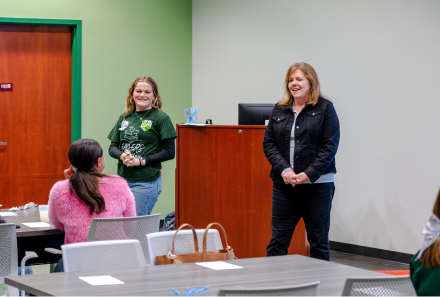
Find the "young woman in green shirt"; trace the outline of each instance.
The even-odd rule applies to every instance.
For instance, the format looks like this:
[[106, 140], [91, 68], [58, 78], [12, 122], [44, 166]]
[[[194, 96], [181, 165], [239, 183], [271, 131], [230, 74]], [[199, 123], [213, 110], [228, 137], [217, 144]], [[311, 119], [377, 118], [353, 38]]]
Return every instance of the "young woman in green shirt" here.
[[150, 214], [162, 190], [161, 173], [161, 162], [175, 158], [175, 139], [177, 135], [174, 127], [168, 115], [162, 111], [162, 103], [156, 82], [151, 77], [138, 77], [131, 85], [128, 92], [124, 111], [107, 137], [112, 141], [108, 152], [112, 157], [118, 159], [118, 174], [126, 179], [135, 197], [137, 216]]
[[412, 282], [418, 296], [423, 295], [440, 296], [440, 287], [439, 283], [440, 279], [440, 202], [440, 190], [439, 192], [433, 209], [433, 213], [423, 231], [425, 235], [425, 240], [420, 251], [412, 258], [410, 265], [410, 274]]

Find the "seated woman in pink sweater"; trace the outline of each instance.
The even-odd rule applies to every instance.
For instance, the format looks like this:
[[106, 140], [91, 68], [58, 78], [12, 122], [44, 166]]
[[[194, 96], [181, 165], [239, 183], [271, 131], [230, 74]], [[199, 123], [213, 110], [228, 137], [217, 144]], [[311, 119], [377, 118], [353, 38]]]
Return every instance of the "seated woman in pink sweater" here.
[[[49, 195], [49, 217], [50, 221], [57, 229], [65, 231], [65, 243], [85, 242], [88, 234], [91, 222], [93, 218], [108, 218], [131, 217], [136, 216], [134, 197], [126, 181], [119, 176], [102, 174], [105, 164], [103, 150], [97, 141], [90, 139], [82, 139], [73, 143], [70, 148], [68, 154], [69, 161], [76, 170], [74, 174], [67, 180], [57, 182], [52, 188]], [[55, 268], [56, 272], [63, 271], [62, 264], [62, 259]]]

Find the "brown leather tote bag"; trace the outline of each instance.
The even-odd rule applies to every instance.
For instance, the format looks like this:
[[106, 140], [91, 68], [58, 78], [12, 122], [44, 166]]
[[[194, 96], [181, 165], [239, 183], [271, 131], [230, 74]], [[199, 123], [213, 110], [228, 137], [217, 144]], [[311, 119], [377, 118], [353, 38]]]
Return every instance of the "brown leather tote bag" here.
[[[226, 233], [223, 228], [219, 223], [212, 223], [207, 226], [203, 236], [203, 251], [199, 252], [197, 236], [195, 230], [191, 225], [187, 224], [183, 224], [177, 229], [173, 239], [172, 251], [166, 255], [158, 256], [156, 258], [156, 265], [175, 264], [189, 263], [210, 261], [214, 261], [231, 260], [236, 258], [234, 252], [232, 248], [228, 246]], [[195, 252], [185, 254], [175, 255], [175, 244], [174, 240], [177, 234], [182, 227], [190, 227], [192, 230], [194, 242]], [[214, 225], [218, 226], [220, 230], [223, 234], [225, 239], [225, 243], [223, 243], [223, 249], [219, 250], [211, 251], [206, 251], [207, 242], [207, 238], [208, 230]]]

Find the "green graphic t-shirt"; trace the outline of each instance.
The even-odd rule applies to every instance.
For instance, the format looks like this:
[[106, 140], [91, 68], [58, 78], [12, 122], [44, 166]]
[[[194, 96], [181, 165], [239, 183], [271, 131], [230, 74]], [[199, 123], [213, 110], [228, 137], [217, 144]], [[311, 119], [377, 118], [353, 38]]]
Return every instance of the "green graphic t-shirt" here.
[[[134, 113], [136, 112], [126, 114], [124, 122], [122, 114], [119, 118], [116, 124], [108, 135], [108, 139], [119, 143], [119, 148], [122, 152], [129, 150], [134, 157], [138, 158], [158, 153], [163, 150], [161, 143], [164, 139], [177, 137], [175, 129], [170, 119], [167, 114], [156, 109], [150, 109], [148, 113], [142, 112]], [[153, 164], [152, 166], [140, 166], [128, 167], [120, 160], [118, 160], [118, 174], [127, 180], [132, 181], [152, 181], [158, 178], [162, 167], [160, 163]]]

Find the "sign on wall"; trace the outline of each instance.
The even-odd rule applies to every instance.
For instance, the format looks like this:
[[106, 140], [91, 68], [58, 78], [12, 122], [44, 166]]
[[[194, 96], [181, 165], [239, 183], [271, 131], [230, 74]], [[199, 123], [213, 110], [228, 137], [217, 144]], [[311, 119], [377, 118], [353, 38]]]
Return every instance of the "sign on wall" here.
[[13, 91], [13, 84], [11, 83], [0, 83], [0, 91]]

